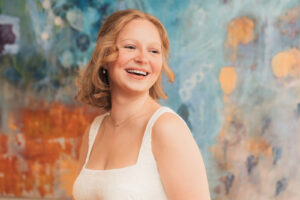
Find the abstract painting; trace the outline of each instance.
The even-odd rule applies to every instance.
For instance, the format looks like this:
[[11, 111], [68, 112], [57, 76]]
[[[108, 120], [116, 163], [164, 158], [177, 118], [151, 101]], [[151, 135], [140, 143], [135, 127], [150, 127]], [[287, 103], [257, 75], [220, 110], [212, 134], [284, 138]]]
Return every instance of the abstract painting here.
[[300, 144], [300, 0], [274, 0], [270, 1], [254, 0], [192, 0], [188, 1], [172, 0], [159, 1], [135, 0], [0, 0], [0, 197], [17, 197], [71, 199], [72, 186], [77, 170], [81, 137], [88, 124], [103, 111], [75, 102], [74, 97], [77, 90], [75, 82], [79, 71], [87, 64], [95, 46], [98, 31], [105, 19], [115, 11], [132, 8], [143, 10], [159, 18], [165, 26], [169, 34], [171, 52], [170, 65], [176, 76], [174, 83], [169, 83], [166, 77], [163, 78], [164, 91], [168, 94], [168, 100], [160, 100], [161, 104], [166, 105], [177, 111], [190, 127], [202, 153], [207, 172], [211, 195], [213, 200], [265, 200], [269, 199], [284, 200], [295, 200], [300, 198]]

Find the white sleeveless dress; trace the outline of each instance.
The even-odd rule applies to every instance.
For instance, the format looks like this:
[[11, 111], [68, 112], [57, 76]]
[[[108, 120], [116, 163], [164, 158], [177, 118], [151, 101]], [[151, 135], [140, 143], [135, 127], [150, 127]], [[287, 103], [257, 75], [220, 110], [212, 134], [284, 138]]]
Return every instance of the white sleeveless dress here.
[[167, 107], [160, 107], [151, 117], [147, 124], [136, 164], [126, 167], [114, 169], [102, 170], [96, 170], [85, 168], [95, 139], [99, 128], [103, 119], [109, 112], [95, 118], [91, 126], [89, 134], [89, 146], [87, 156], [85, 162], [81, 171], [74, 183], [73, 188], [73, 196], [75, 200], [166, 200], [167, 198], [160, 178], [155, 159], [152, 152], [151, 139], [152, 128], [155, 122], [162, 113], [169, 112], [173, 113], [180, 117], [173, 110]]

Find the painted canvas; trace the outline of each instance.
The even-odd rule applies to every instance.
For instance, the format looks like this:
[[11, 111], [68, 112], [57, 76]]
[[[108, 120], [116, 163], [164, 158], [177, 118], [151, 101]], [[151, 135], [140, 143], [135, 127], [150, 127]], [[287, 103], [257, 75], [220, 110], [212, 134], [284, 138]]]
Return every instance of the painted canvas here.
[[299, 166], [300, 152], [300, 0], [274, 0], [270, 1], [254, 0], [192, 0], [188, 1], [172, 0], [159, 1], [131, 0], [0, 0], [0, 197], [13, 197], [71, 199], [72, 185], [76, 175], [81, 137], [86, 127], [102, 111], [79, 103], [73, 99], [76, 92], [75, 80], [79, 70], [87, 64], [95, 46], [97, 34], [104, 20], [114, 11], [131, 8], [139, 9], [152, 14], [161, 20], [168, 32], [171, 46], [170, 65], [176, 76], [172, 85], [165, 76], [163, 80], [164, 89], [170, 98], [159, 102], [176, 110], [188, 124], [201, 150], [207, 171], [212, 199], [219, 200], [296, 200], [300, 198], [300, 171]]

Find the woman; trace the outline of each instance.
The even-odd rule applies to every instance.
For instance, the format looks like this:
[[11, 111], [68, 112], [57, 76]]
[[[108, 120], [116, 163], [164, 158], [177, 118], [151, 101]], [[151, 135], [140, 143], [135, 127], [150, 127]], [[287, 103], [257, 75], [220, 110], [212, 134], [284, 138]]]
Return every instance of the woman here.
[[143, 200], [178, 199], [200, 199], [205, 200], [210, 199], [206, 174], [200, 151], [186, 123], [172, 110], [157, 103], [158, 98], [166, 98], [161, 86], [160, 78], [163, 70], [172, 82], [175, 76], [168, 66], [169, 43], [167, 33], [160, 21], [153, 16], [137, 10], [127, 10], [117, 12], [110, 16], [103, 25], [98, 35], [98, 40], [91, 59], [82, 76], [79, 84], [80, 88], [77, 98], [81, 101], [106, 110], [107, 112], [97, 117], [84, 134], [80, 154], [80, 172], [73, 186], [73, 196], [75, 200], [88, 199], [120, 200], [133, 199]]

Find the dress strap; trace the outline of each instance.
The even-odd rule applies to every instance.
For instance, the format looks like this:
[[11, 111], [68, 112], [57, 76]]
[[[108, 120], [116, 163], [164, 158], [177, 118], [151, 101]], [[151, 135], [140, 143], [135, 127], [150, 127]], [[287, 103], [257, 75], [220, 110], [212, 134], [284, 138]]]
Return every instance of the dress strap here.
[[173, 113], [177, 115], [173, 110], [167, 107], [163, 106], [164, 107], [160, 107], [152, 116], [148, 122], [147, 126], [146, 127], [144, 135], [141, 146], [138, 162], [142, 162], [140, 160], [144, 159], [148, 160], [150, 155], [151, 158], [153, 156], [152, 151], [151, 138], [152, 132], [152, 128], [158, 118], [164, 113], [169, 112]]
[[90, 154], [91, 151], [97, 134], [101, 124], [104, 118], [108, 113], [106, 113], [96, 117], [93, 121], [90, 127], [89, 133], [88, 148], [88, 152], [86, 157], [84, 166], [86, 165], [88, 160], [89, 160]]
[[160, 108], [155, 112], [151, 118], [150, 117], [149, 123], [147, 129], [148, 127], [148, 131], [146, 131], [146, 134], [151, 135], [152, 131], [152, 128], [155, 123], [160, 116], [164, 113], [168, 112], [175, 113], [173, 110], [167, 107], [162, 107]]

